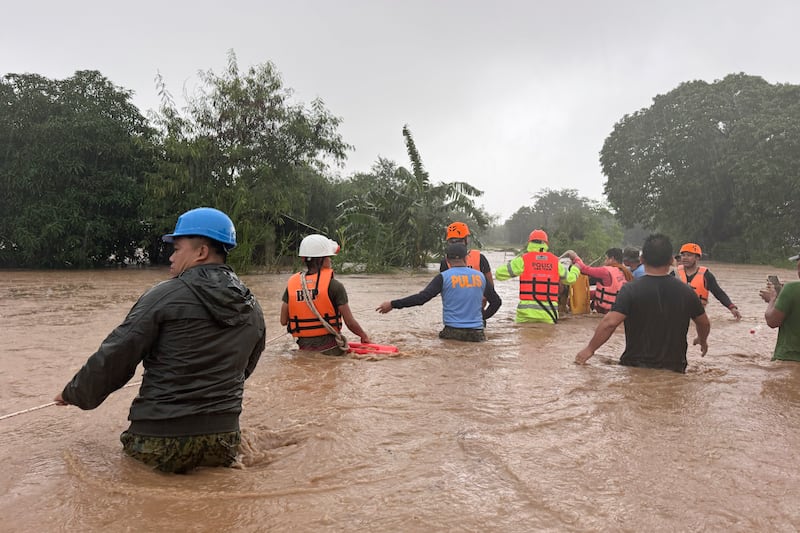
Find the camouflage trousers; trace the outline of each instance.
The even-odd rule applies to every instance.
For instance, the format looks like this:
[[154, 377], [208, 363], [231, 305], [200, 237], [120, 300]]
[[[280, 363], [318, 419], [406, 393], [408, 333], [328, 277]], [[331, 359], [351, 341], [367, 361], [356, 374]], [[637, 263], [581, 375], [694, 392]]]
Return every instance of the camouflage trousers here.
[[120, 437], [124, 451], [129, 456], [163, 472], [174, 473], [185, 473], [198, 466], [230, 466], [235, 462], [241, 438], [239, 431], [202, 435], [175, 437], [158, 437], [137, 435], [124, 431]]
[[480, 342], [486, 340], [484, 329], [481, 328], [477, 329], [457, 328], [446, 326], [439, 332], [439, 337], [443, 339], [450, 339], [471, 342]]

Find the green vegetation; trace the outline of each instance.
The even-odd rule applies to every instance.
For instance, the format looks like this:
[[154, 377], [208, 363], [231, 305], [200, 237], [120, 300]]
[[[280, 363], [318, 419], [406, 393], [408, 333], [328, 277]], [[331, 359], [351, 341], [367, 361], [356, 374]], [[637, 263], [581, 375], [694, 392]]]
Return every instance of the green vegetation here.
[[201, 86], [182, 111], [177, 109], [162, 79], [156, 83], [163, 105], [148, 121], [131, 102], [131, 93], [94, 71], [80, 71], [66, 80], [50, 80], [34, 74], [6, 74], [0, 81], [0, 185], [0, 268], [84, 268], [134, 260], [143, 254], [152, 263], [165, 263], [170, 250], [159, 240], [184, 210], [211, 205], [227, 212], [236, 223], [239, 243], [229, 259], [239, 269], [274, 269], [293, 256], [301, 237], [312, 232], [325, 233], [343, 244], [338, 262], [357, 263], [369, 271], [423, 266], [440, 255], [447, 224], [458, 219], [471, 226], [473, 244], [503, 242], [518, 250], [533, 228], [545, 228], [555, 252], [571, 248], [587, 258], [599, 257], [608, 247], [640, 243], [644, 230], [660, 229], [678, 241], [697, 241], [716, 258], [737, 261], [771, 260], [798, 246], [800, 138], [800, 86], [771, 85], [756, 77], [735, 74], [715, 83], [689, 82], [654, 100], [653, 106], [622, 118], [606, 141], [601, 154], [608, 206], [579, 196], [574, 189], [542, 190], [501, 225], [474, 202], [484, 193], [462, 181], [434, 181], [426, 171], [408, 125], [401, 129], [410, 164], [407, 168], [379, 157], [370, 171], [342, 179], [332, 176], [351, 148], [338, 132], [341, 121], [318, 99], [307, 105], [294, 102], [273, 63], [266, 63], [241, 71], [232, 51], [224, 73], [202, 72]]
[[140, 209], [144, 199], [144, 175], [153, 169], [155, 160], [154, 133], [136, 107], [130, 103], [130, 92], [114, 86], [97, 71], [80, 71], [65, 80], [50, 80], [37, 75], [6, 75], [0, 83], [0, 188], [0, 267], [91, 267], [105, 264], [109, 257], [132, 257], [146, 231], [140, 223]]
[[679, 242], [699, 242], [714, 258], [736, 262], [762, 261], [789, 255], [800, 243], [800, 234], [796, 223], [800, 213], [800, 86], [768, 83], [759, 77], [736, 74], [710, 84], [702, 81], [687, 82], [666, 94], [657, 96], [650, 107], [623, 118], [606, 140], [601, 153], [602, 168], [608, 179], [604, 189], [609, 202], [625, 225], [638, 223], [648, 228], [659, 228]]

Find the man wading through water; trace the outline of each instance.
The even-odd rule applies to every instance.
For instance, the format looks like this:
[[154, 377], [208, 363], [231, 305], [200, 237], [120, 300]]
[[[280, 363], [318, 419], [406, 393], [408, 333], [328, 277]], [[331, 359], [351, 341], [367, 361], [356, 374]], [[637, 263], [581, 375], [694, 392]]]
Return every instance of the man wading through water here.
[[348, 343], [341, 333], [342, 320], [353, 333], [359, 336], [362, 344], [370, 344], [370, 339], [353, 315], [348, 302], [348, 295], [342, 283], [335, 279], [330, 257], [338, 254], [340, 247], [336, 242], [320, 234], [307, 235], [301, 242], [298, 254], [303, 259], [307, 270], [292, 275], [283, 294], [280, 315], [280, 322], [295, 337], [300, 350], [320, 352], [325, 355], [340, 356], [348, 353]]
[[83, 409], [93, 409], [130, 380], [140, 362], [145, 367], [140, 389], [130, 408], [130, 426], [120, 437], [126, 454], [163, 472], [184, 473], [197, 466], [230, 466], [235, 462], [240, 442], [239, 419], [245, 380], [251, 375], [265, 346], [265, 326], [262, 311], [255, 297], [226, 264], [227, 253], [237, 244], [234, 224], [223, 212], [210, 208], [197, 208], [179, 216], [174, 232], [163, 237], [164, 242], [174, 243], [170, 271], [175, 277], [160, 283], [142, 295], [123, 322], [107, 338], [54, 400], [59, 405], [75, 405]]
[[423, 305], [439, 294], [442, 296], [442, 314], [444, 327], [439, 333], [439, 338], [473, 342], [485, 341], [484, 323], [498, 310], [494, 308], [482, 309], [484, 299], [493, 288], [487, 281], [483, 273], [467, 266], [466, 259], [468, 251], [463, 243], [452, 243], [447, 245], [445, 255], [450, 267], [436, 275], [426, 287], [419, 293], [402, 298], [381, 303], [376, 309], [381, 314], [389, 313], [391, 310]]

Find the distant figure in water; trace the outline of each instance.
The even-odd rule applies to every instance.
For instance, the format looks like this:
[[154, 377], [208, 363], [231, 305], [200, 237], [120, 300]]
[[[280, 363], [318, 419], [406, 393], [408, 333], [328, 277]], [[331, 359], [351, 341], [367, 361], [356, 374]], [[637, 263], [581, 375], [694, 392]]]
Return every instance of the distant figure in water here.
[[630, 366], [667, 369], [683, 373], [687, 365], [687, 335], [690, 318], [696, 324], [697, 336], [692, 344], [700, 345], [702, 357], [708, 352], [707, 340], [710, 329], [710, 322], [698, 297], [688, 285], [668, 274], [672, 260], [672, 244], [665, 235], [655, 234], [647, 238], [642, 249], [642, 257], [645, 267], [645, 276], [622, 287], [611, 309], [603, 318], [587, 346], [577, 354], [575, 362], [582, 365], [609, 339], [619, 324], [624, 322], [626, 345], [619, 364]]
[[265, 346], [265, 326], [262, 310], [255, 297], [226, 264], [227, 253], [237, 244], [234, 225], [224, 212], [205, 207], [188, 211], [179, 217], [173, 233], [164, 236], [163, 241], [173, 244], [170, 272], [174, 277], [157, 285], [142, 295], [121, 325], [112, 332], [55, 399], [57, 405], [75, 405], [83, 409], [93, 409], [130, 380], [140, 362], [145, 367], [140, 389], [130, 408], [130, 426], [120, 437], [126, 454], [162, 472], [184, 473], [198, 466], [230, 466], [235, 463], [240, 443], [239, 417], [241, 412], [244, 383], [253, 371]]
[[419, 293], [399, 299], [383, 302], [375, 310], [381, 313], [388, 313], [393, 309], [400, 309], [408, 307], [423, 305], [439, 294], [442, 294], [443, 319], [444, 327], [439, 334], [439, 338], [474, 342], [485, 341], [484, 322], [497, 310], [483, 309], [483, 300], [489, 291], [493, 291], [482, 272], [468, 267], [466, 263], [467, 249], [463, 243], [452, 243], [447, 245], [445, 255], [450, 267], [436, 275], [430, 283]]
[[547, 233], [541, 229], [535, 229], [530, 234], [525, 253], [516, 257], [495, 271], [495, 277], [499, 282], [519, 276], [519, 302], [517, 306], [515, 321], [519, 323], [528, 322], [557, 323], [559, 318], [558, 303], [561, 284], [568, 286], [576, 282], [580, 273], [577, 265], [567, 266], [561, 263], [558, 257], [549, 252], [549, 241]]
[[632, 274], [634, 279], [637, 279], [645, 275], [644, 272], [644, 266], [641, 260], [640, 251], [635, 248], [626, 248], [623, 252], [623, 264], [628, 267]]
[[591, 309], [601, 314], [606, 314], [611, 308], [622, 286], [633, 279], [633, 275], [629, 269], [622, 264], [623, 252], [618, 248], [612, 248], [605, 252], [606, 258], [603, 266], [595, 267], [585, 265], [579, 256], [572, 250], [568, 250], [564, 255], [569, 258], [579, 269], [581, 274], [597, 279], [595, 290], [590, 292], [591, 304]]
[[699, 245], [692, 243], [685, 243], [680, 250], [680, 262], [676, 267], [676, 277], [688, 284], [694, 289], [704, 306], [707, 304], [710, 291], [718, 301], [728, 309], [737, 321], [741, 319], [741, 315], [737, 307], [717, 282], [713, 274], [705, 266], [699, 266], [699, 261], [702, 256], [702, 251]]
[[[478, 270], [484, 274], [486, 282], [490, 289], [487, 293], [488, 295], [483, 300], [484, 315], [493, 316], [501, 306], [502, 300], [495, 290], [491, 267], [486, 257], [477, 249], [469, 249], [469, 241], [470, 231], [467, 225], [461, 222], [453, 222], [447, 227], [446, 238], [446, 244], [460, 243], [467, 247], [467, 255], [465, 259], [466, 266]], [[446, 257], [441, 260], [440, 267], [440, 272], [447, 270], [451, 265]]]
[[[783, 284], [779, 291], [769, 282], [767, 288], [759, 293], [763, 300], [768, 303], [765, 317], [767, 324], [770, 328], [778, 328], [778, 335], [772, 359], [777, 360], [800, 361], [800, 281]], [[798, 277], [800, 277], [800, 253], [788, 259], [796, 262]]]
[[370, 344], [370, 338], [353, 315], [348, 302], [348, 295], [342, 283], [335, 279], [330, 257], [338, 254], [340, 248], [337, 242], [319, 234], [307, 235], [301, 242], [298, 253], [305, 263], [306, 271], [294, 274], [289, 280], [287, 287], [283, 294], [280, 315], [280, 322], [295, 338], [300, 350], [320, 352], [325, 355], [338, 356], [345, 355], [348, 351], [347, 341], [341, 333], [343, 321], [352, 332], [360, 337], [361, 343]]

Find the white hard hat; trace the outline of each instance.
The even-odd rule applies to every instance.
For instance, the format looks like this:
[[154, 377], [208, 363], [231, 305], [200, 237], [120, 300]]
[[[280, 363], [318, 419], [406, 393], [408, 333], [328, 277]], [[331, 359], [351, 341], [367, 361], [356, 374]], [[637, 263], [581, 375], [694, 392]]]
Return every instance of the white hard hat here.
[[301, 257], [311, 258], [316, 257], [327, 257], [337, 255], [340, 249], [339, 244], [335, 241], [319, 234], [313, 234], [306, 237], [301, 241], [298, 254]]

